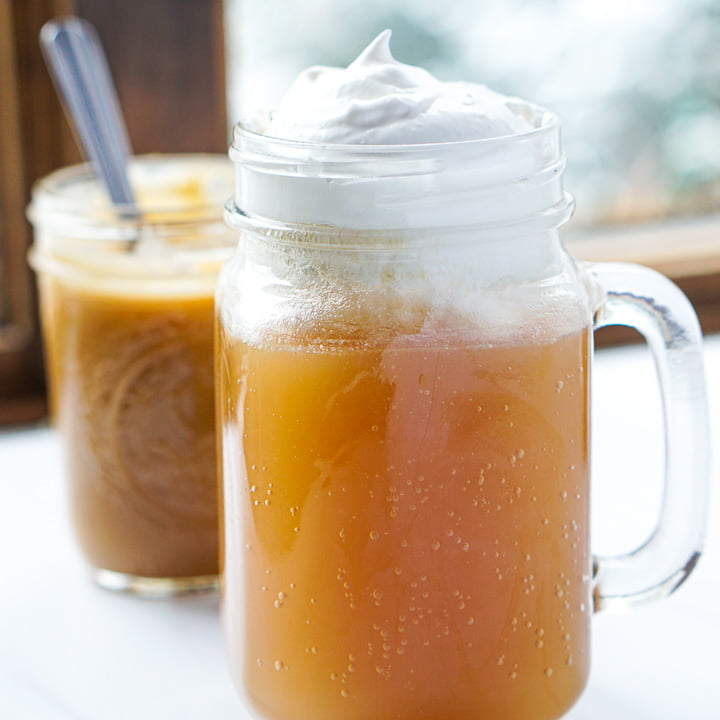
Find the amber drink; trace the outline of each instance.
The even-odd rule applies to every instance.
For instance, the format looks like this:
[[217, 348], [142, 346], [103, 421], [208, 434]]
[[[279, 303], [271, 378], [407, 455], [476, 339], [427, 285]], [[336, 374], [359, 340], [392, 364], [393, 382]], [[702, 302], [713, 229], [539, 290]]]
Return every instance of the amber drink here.
[[228, 536], [227, 557], [245, 556], [244, 564], [224, 567], [230, 602], [243, 602], [252, 621], [244, 628], [231, 618], [227, 627], [231, 660], [256, 705], [270, 718], [301, 720], [390, 718], [463, 720], [474, 717], [527, 719], [559, 717], [582, 691], [588, 670], [588, 616], [591, 610], [588, 536], [588, 335], [582, 331], [547, 342], [493, 345], [449, 332], [441, 339], [379, 341], [370, 334], [342, 347], [318, 349], [319, 332], [258, 347], [223, 334], [221, 390], [225, 398], [226, 453], [241, 490], [225, 498], [227, 516], [242, 519], [243, 533]]
[[53, 412], [65, 446], [72, 518], [76, 537], [100, 584], [143, 594], [164, 594], [215, 586], [218, 567], [216, 474], [212, 328], [217, 270], [234, 242], [222, 224], [221, 208], [228, 190], [228, 168], [226, 158], [209, 156], [138, 157], [130, 168], [143, 213], [139, 219], [124, 218], [108, 205], [87, 167], [66, 168], [40, 182], [36, 188], [30, 213], [37, 234], [31, 260], [38, 273]]

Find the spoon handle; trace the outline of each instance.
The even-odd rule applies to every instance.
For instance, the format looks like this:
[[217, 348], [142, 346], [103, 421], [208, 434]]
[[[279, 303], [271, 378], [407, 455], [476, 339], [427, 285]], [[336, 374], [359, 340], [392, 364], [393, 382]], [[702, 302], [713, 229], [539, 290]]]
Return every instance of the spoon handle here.
[[113, 82], [102, 46], [94, 27], [88, 21], [70, 16], [48, 21], [39, 33], [41, 46], [69, 118], [74, 126], [84, 152], [105, 184], [111, 200], [121, 216], [130, 218], [140, 216], [126, 171], [128, 159], [131, 153], [127, 132]]

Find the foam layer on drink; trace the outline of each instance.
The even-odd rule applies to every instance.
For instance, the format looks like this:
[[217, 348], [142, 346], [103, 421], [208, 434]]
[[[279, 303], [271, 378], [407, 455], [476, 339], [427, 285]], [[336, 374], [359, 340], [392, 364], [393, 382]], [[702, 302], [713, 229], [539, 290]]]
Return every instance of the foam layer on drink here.
[[[438, 342], [448, 328], [451, 335], [468, 331], [475, 341], [486, 343], [549, 342], [588, 325], [588, 301], [576, 294], [577, 268], [562, 250], [555, 229], [571, 215], [572, 203], [561, 187], [564, 164], [558, 120], [551, 113], [519, 99], [509, 98], [472, 83], [442, 82], [424, 70], [396, 62], [389, 50], [390, 32], [382, 33], [347, 69], [314, 67], [302, 72], [274, 112], [237, 125], [230, 154], [236, 166], [236, 189], [225, 218], [243, 232], [245, 253], [232, 263], [233, 282], [223, 283], [221, 313], [226, 332], [252, 344], [263, 345], [275, 333], [275, 341], [292, 345], [309, 320], [325, 327], [323, 347], [357, 338], [357, 326], [374, 328], [359, 341], [364, 345], [382, 344], [399, 333]], [[266, 306], [273, 320], [257, 325], [257, 307]], [[286, 287], [292, 287], [292, 303], [285, 300]]]

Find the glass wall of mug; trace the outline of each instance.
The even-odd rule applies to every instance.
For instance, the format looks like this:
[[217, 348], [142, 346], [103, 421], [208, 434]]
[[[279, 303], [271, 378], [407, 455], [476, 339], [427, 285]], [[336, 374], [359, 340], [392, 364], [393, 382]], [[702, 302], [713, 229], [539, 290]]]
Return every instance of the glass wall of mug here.
[[[681, 583], [698, 551], [706, 473], [699, 336], [690, 305], [668, 281], [640, 268], [630, 280], [616, 269], [580, 266], [564, 252], [556, 230], [572, 211], [561, 185], [562, 159], [557, 120], [544, 113], [535, 131], [512, 138], [408, 147], [342, 147], [274, 140], [237, 126], [232, 151], [238, 183], [226, 217], [240, 232], [240, 250], [223, 270], [218, 287], [217, 389], [222, 453], [223, 619], [234, 680], [247, 706], [260, 718], [296, 720], [343, 717], [350, 720], [491, 717], [495, 720], [552, 720], [564, 714], [581, 693], [588, 676], [590, 618], [594, 607], [636, 599], [668, 574]], [[691, 372], [693, 388], [665, 387], [666, 399], [686, 419], [698, 409], [694, 439], [680, 438], [697, 480], [682, 490], [696, 501], [665, 545], [635, 564], [639, 587], [607, 571], [608, 593], [594, 581], [589, 542], [589, 383], [593, 325], [607, 321], [632, 323], [649, 335], [667, 319], [652, 303], [648, 322], [633, 320], [633, 282], [646, 302], [657, 293], [683, 331], [682, 348], [655, 345], [661, 364], [672, 352]]]
[[208, 155], [152, 156], [133, 158], [129, 172], [141, 209], [112, 207], [88, 165], [65, 168], [37, 183], [29, 213], [36, 232], [30, 261], [37, 271], [54, 419], [62, 435], [74, 532], [99, 585], [149, 595], [160, 595], [216, 587], [218, 569], [217, 515], [212, 328], [215, 284], [219, 268], [236, 242], [222, 220], [222, 206], [231, 190], [232, 172], [226, 157]]

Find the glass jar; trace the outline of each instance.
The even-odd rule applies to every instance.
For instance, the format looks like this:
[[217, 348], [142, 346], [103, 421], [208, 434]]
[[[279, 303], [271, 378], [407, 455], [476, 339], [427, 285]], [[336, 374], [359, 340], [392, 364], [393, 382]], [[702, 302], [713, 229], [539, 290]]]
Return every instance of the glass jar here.
[[[563, 191], [559, 124], [553, 115], [536, 109], [534, 131], [508, 138], [429, 145], [372, 147], [317, 145], [273, 139], [236, 126], [231, 154], [236, 166], [236, 192], [225, 215], [240, 234], [240, 249], [222, 271], [217, 297], [216, 379], [222, 455], [223, 609], [226, 642], [236, 685], [255, 717], [282, 720], [431, 719], [553, 720], [562, 716], [581, 694], [588, 675], [592, 610], [670, 593], [688, 575], [700, 551], [707, 480], [707, 428], [699, 330], [691, 306], [673, 284], [650, 270], [629, 266], [582, 265], [567, 256], [557, 229], [571, 215], [572, 201]], [[668, 488], [661, 528], [646, 546], [625, 558], [593, 558], [589, 546], [589, 387], [593, 328], [612, 323], [631, 324], [647, 337], [659, 363], [668, 432]]]
[[85, 165], [61, 169], [36, 184], [29, 213], [36, 232], [30, 259], [38, 276], [53, 412], [65, 446], [71, 510], [76, 536], [100, 586], [148, 595], [160, 595], [216, 587], [218, 570], [217, 511], [213, 363], [214, 293], [218, 270], [236, 242], [222, 219], [222, 206], [232, 187], [232, 167], [225, 156], [182, 155], [135, 157], [129, 169], [142, 214], [138, 218], [124, 208], [111, 208], [93, 172]]

